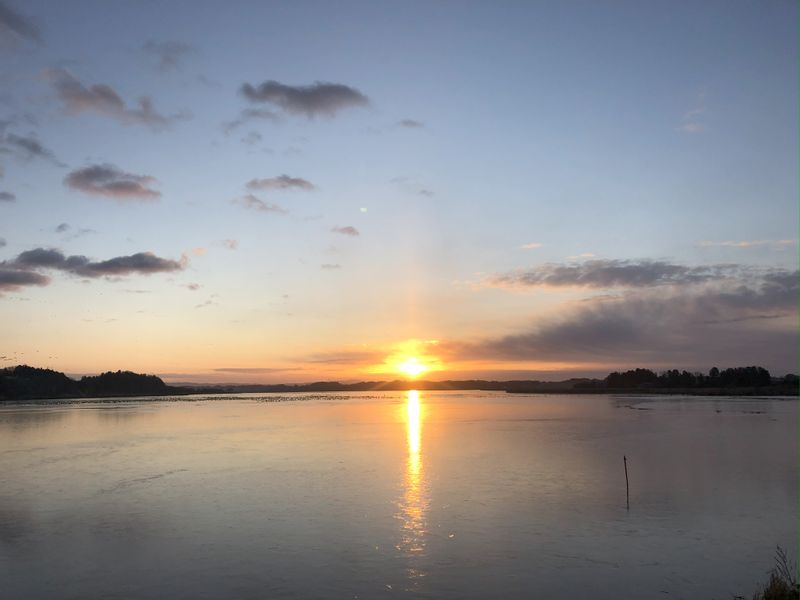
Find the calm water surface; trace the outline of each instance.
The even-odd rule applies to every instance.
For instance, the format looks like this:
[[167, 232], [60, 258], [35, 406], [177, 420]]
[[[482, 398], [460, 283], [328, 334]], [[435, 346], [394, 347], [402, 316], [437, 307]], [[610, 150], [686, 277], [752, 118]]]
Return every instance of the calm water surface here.
[[[730, 598], [733, 593], [749, 595], [770, 569], [776, 544], [797, 553], [797, 401], [770, 399], [515, 395], [478, 392], [394, 392], [284, 396], [256, 395], [159, 400], [56, 402], [0, 406], [0, 596], [13, 599], [394, 598]], [[631, 485], [630, 508], [626, 508], [622, 454], [627, 455]]]

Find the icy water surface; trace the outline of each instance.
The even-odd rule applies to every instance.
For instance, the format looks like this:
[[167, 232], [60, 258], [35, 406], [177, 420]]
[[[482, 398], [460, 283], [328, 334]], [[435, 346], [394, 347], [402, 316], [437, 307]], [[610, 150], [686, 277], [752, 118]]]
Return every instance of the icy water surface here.
[[[392, 598], [720, 598], [749, 594], [765, 579], [778, 543], [795, 555], [797, 535], [796, 400], [780, 399], [514, 395], [479, 392], [391, 392], [286, 396], [255, 395], [0, 405], [0, 597], [14, 599]], [[626, 508], [623, 454], [629, 458], [630, 508]]]

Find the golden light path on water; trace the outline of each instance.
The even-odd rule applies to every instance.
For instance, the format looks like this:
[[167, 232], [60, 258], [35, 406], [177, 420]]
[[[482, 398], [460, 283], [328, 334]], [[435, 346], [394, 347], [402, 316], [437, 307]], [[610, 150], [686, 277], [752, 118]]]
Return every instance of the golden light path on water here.
[[415, 557], [424, 556], [425, 550], [426, 523], [425, 519], [429, 501], [424, 476], [421, 447], [422, 437], [423, 408], [418, 391], [412, 390], [407, 393], [406, 406], [407, 450], [408, 454], [403, 485], [403, 495], [398, 516], [402, 524], [401, 538], [397, 548], [410, 559], [407, 573], [410, 585], [416, 586], [425, 574], [415, 564]]

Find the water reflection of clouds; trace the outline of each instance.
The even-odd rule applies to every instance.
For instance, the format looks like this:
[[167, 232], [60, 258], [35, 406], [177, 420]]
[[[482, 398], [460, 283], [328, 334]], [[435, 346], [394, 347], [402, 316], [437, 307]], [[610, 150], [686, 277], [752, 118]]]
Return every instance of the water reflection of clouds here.
[[403, 495], [400, 502], [398, 517], [402, 525], [401, 536], [397, 548], [408, 560], [407, 576], [412, 587], [416, 586], [425, 574], [416, 560], [425, 555], [427, 530], [426, 517], [429, 503], [427, 483], [425, 479], [422, 449], [423, 406], [420, 400], [419, 392], [413, 390], [408, 392], [406, 403], [407, 457], [403, 483]]

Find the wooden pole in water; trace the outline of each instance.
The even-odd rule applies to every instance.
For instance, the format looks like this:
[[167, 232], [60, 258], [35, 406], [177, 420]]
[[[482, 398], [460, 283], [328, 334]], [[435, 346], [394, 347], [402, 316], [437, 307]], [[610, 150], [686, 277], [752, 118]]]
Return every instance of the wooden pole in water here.
[[626, 485], [626, 506], [629, 510], [629, 485], [627, 465], [627, 460], [625, 454], [623, 457], [625, 473]]

